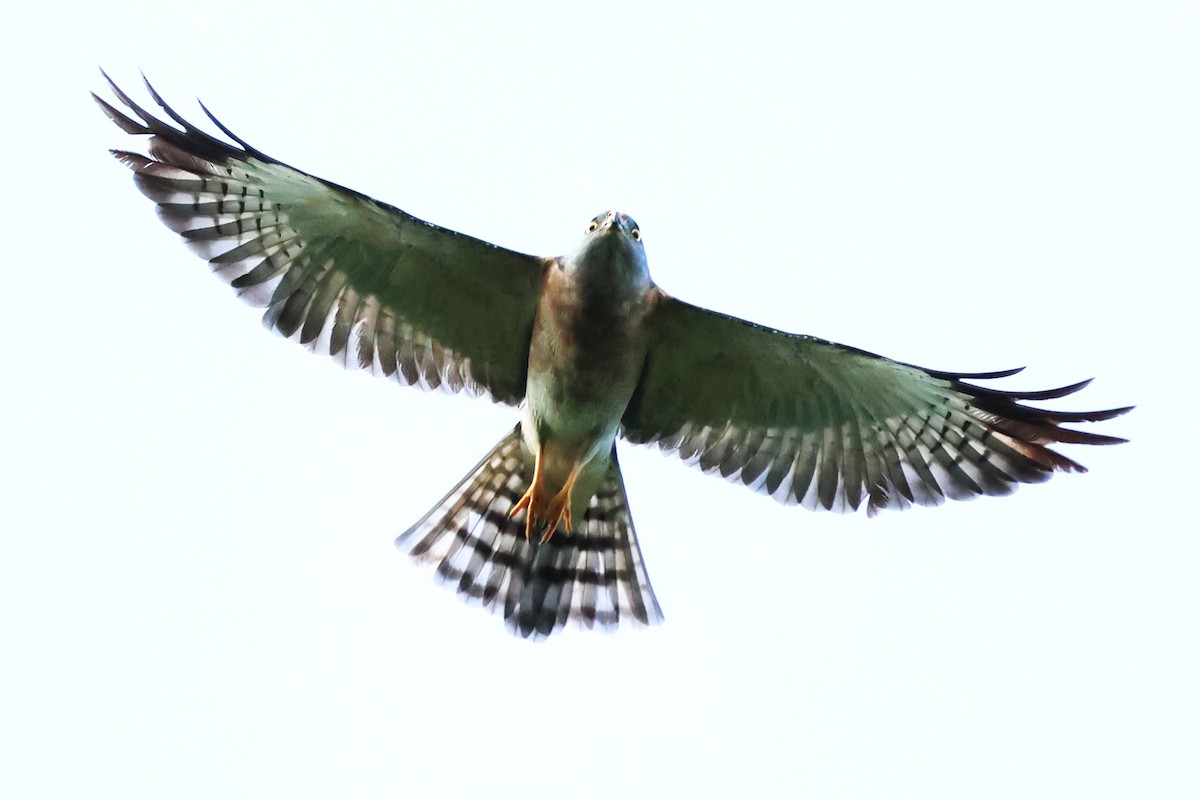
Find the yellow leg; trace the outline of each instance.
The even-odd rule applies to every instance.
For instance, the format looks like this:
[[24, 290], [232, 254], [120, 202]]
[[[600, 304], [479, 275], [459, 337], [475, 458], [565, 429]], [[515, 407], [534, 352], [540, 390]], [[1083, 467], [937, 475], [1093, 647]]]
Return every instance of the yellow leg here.
[[550, 540], [561, 523], [568, 533], [574, 528], [571, 513], [571, 492], [577, 480], [580, 468], [578, 464], [573, 467], [562, 489], [547, 502], [545, 498], [545, 488], [543, 478], [543, 456], [540, 446], [535, 461], [534, 475], [529, 488], [508, 513], [512, 518], [522, 510], [526, 510], [525, 535], [528, 540], [535, 529], [545, 528], [540, 541], [544, 543]]
[[525, 525], [525, 535], [527, 540], [530, 536], [536, 520], [541, 517], [544, 504], [542, 497], [543, 492], [542, 481], [542, 449], [540, 445], [535, 458], [534, 474], [529, 488], [509, 512], [509, 518], [513, 517], [523, 509], [527, 509], [527, 515]]
[[573, 530], [573, 524], [571, 510], [571, 494], [578, 477], [580, 465], [576, 464], [572, 469], [562, 489], [551, 499], [546, 512], [547, 529], [540, 541], [545, 542], [551, 538], [557, 529], [560, 523], [564, 526], [564, 530], [569, 533]]

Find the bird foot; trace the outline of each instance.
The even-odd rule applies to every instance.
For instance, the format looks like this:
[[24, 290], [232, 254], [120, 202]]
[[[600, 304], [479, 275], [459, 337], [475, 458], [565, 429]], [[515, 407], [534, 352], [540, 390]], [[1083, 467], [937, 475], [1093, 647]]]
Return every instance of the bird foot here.
[[521, 510], [526, 510], [525, 533], [527, 541], [536, 529], [542, 531], [540, 541], [544, 543], [550, 540], [561, 524], [568, 533], [573, 529], [570, 496], [578, 474], [578, 467], [572, 470], [563, 488], [548, 501], [545, 498], [546, 491], [543, 480], [541, 452], [539, 452], [535, 466], [533, 479], [528, 489], [509, 512], [509, 517], [515, 517]]
[[546, 528], [541, 540], [542, 544], [550, 540], [560, 524], [563, 526], [565, 532], [570, 533], [573, 527], [570, 504], [570, 486], [566, 486], [550, 500], [543, 518]]
[[525, 533], [527, 541], [536, 529], [543, 531], [540, 540], [543, 544], [550, 540], [561, 524], [567, 533], [574, 529], [570, 509], [570, 489], [566, 487], [547, 502], [542, 484], [538, 482], [532, 485], [509, 512], [509, 517], [513, 517], [522, 510], [526, 510]]

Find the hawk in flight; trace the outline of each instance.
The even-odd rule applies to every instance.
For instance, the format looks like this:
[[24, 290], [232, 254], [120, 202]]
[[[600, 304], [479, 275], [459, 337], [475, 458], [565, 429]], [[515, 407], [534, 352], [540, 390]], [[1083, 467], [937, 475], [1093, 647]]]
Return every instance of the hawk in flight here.
[[1018, 372], [956, 373], [925, 369], [813, 337], [786, 333], [694, 306], [670, 296], [651, 281], [639, 226], [627, 215], [611, 211], [592, 218], [575, 252], [555, 258], [524, 255], [433, 225], [389, 205], [283, 164], [245, 142], [203, 109], [229, 142], [203, 132], [171, 109], [147, 82], [148, 93], [173, 125], [139, 107], [109, 80], [124, 111], [93, 95], [107, 116], [128, 134], [148, 136], [148, 156], [115, 149], [164, 221], [244, 300], [263, 309], [267, 328], [355, 369], [367, 369], [405, 385], [484, 396], [519, 409], [519, 422], [447, 495], [397, 540], [398, 548], [435, 569], [460, 594], [502, 614], [510, 630], [523, 637], [543, 638], [571, 621], [588, 628], [657, 623], [663, 618], [639, 550], [615, 448], [617, 437], [672, 453], [687, 463], [785, 503], [817, 510], [876, 512], [1012, 492], [1018, 484], [1046, 481], [1054, 471], [1085, 471], [1081, 465], [1050, 448], [1055, 443], [1099, 445], [1124, 441], [1062, 424], [1107, 420], [1130, 409], [1061, 413], [1024, 404], [1073, 394], [1088, 382], [1042, 391], [1006, 392], [974, 384]]

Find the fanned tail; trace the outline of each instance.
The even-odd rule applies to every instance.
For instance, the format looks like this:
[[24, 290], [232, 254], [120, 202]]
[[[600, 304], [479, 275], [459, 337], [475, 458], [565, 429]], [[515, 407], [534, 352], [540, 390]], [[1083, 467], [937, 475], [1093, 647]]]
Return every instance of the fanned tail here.
[[398, 548], [420, 562], [436, 565], [437, 577], [465, 599], [502, 614], [510, 631], [524, 638], [541, 639], [561, 629], [569, 620], [587, 628], [616, 629], [620, 624], [651, 625], [662, 621], [662, 614], [650, 584], [637, 541], [614, 448], [608, 476], [591, 500], [583, 519], [571, 533], [561, 529], [545, 544], [525, 537], [524, 511], [510, 518], [509, 513], [529, 485], [533, 471], [523, 453], [519, 425], [478, 463], [441, 502], [395, 541]]

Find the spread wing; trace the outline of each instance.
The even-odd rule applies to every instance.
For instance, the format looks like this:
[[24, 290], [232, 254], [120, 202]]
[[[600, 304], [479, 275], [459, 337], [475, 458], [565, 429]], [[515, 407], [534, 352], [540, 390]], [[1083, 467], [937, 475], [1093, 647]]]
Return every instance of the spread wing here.
[[1057, 412], [1029, 407], [1020, 401], [1058, 399], [1081, 389], [1089, 382], [1038, 392], [1004, 392], [973, 385], [966, 380], [1006, 377], [1020, 371], [968, 374], [927, 370], [815, 338], [784, 333], [677, 301], [663, 294], [654, 314], [650, 349], [639, 386], [623, 418], [623, 436], [632, 442], [656, 445], [711, 474], [717, 474], [785, 502], [817, 510], [854, 511], [866, 500], [869, 515], [886, 508], [941, 504], [945, 500], [1011, 493], [1019, 483], [1044, 482], [1054, 470], [1085, 472], [1081, 465], [1047, 447], [1052, 443], [1111, 444], [1123, 439], [1060, 427], [1064, 423], [1105, 420], [1127, 412], [1129, 408], [1090, 412]]
[[282, 335], [342, 361], [347, 367], [371, 369], [407, 385], [487, 395], [513, 405], [523, 398], [529, 339], [546, 260], [514, 252], [426, 223], [402, 211], [279, 162], [245, 143], [209, 114], [210, 118], [237, 146], [212, 137], [173, 112], [147, 82], [152, 98], [179, 128], [154, 117], [134, 103], [110, 80], [113, 92], [132, 117], [93, 95], [106, 114], [128, 134], [149, 135], [149, 157], [125, 151], [112, 152], [135, 172], [135, 184], [157, 204], [159, 216], [246, 301], [265, 310], [264, 324]]

